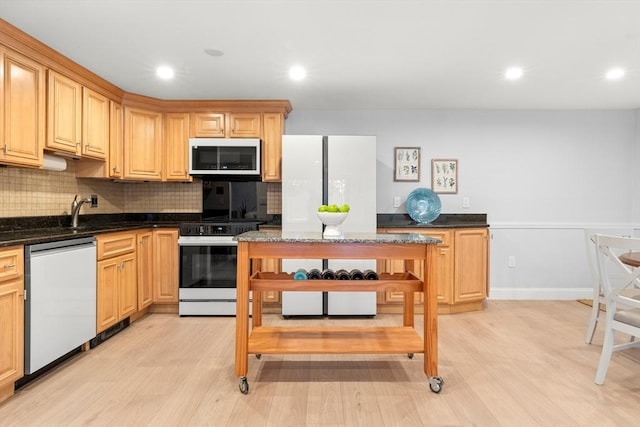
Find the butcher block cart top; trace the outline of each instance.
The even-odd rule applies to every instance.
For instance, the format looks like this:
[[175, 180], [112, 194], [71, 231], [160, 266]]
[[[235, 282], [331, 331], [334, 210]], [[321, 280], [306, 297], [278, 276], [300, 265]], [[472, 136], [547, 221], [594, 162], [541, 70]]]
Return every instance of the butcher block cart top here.
[[[415, 353], [424, 353], [424, 372], [428, 378], [431, 391], [441, 392], [443, 381], [438, 375], [437, 307], [436, 294], [437, 284], [436, 247], [440, 240], [413, 233], [393, 234], [345, 233], [344, 238], [324, 239], [321, 233], [287, 233], [271, 230], [246, 232], [237, 236], [237, 299], [236, 322], [235, 373], [240, 379], [240, 392], [247, 394], [249, 389], [247, 377], [249, 353], [259, 358], [262, 354], [323, 353], [345, 354], [350, 353], [406, 353], [410, 358]], [[403, 326], [308, 326], [282, 327], [262, 326], [262, 307], [261, 291], [395, 291], [404, 293]], [[405, 260], [405, 273], [379, 274], [378, 280], [293, 280], [293, 273], [271, 273], [256, 271], [260, 259], [368, 259]], [[424, 340], [414, 328], [414, 292], [424, 292]], [[415, 263], [423, 263], [424, 281], [419, 279], [412, 273]], [[250, 290], [253, 297], [251, 331], [249, 327]]]

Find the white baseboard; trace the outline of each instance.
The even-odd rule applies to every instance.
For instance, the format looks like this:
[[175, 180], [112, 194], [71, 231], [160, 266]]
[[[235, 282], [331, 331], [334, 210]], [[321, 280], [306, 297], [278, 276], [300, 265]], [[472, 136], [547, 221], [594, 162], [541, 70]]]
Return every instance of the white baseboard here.
[[571, 300], [593, 298], [593, 288], [528, 288], [524, 289], [520, 288], [491, 288], [489, 299], [498, 300]]

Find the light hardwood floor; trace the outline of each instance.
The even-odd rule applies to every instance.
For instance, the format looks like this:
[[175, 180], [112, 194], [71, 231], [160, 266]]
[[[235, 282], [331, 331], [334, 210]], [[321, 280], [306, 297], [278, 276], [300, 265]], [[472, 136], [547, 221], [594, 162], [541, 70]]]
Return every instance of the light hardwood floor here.
[[[583, 342], [590, 307], [574, 301], [489, 301], [485, 311], [439, 316], [439, 374], [446, 380], [441, 394], [432, 393], [422, 371], [422, 353], [411, 360], [404, 355], [263, 355], [261, 361], [249, 356], [249, 395], [240, 394], [234, 371], [234, 318], [195, 317], [155, 314], [147, 316], [93, 350], [78, 355], [18, 391], [12, 398], [0, 405], [0, 427], [13, 426], [297, 426], [640, 426], [640, 350], [614, 353], [604, 386], [593, 384], [603, 336], [600, 324], [592, 346]], [[275, 315], [265, 315], [264, 324], [324, 322], [345, 324], [372, 323], [385, 325], [402, 323], [400, 315], [383, 315], [368, 320], [283, 320]]]

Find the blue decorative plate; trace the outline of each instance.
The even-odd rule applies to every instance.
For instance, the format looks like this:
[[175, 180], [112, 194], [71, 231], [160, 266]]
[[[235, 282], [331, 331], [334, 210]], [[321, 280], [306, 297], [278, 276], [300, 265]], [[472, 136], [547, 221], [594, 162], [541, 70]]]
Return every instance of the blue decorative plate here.
[[426, 188], [417, 188], [410, 193], [407, 199], [406, 204], [407, 212], [412, 219], [420, 223], [429, 223], [435, 220], [440, 215], [441, 209], [441, 202], [439, 196], [430, 189]]

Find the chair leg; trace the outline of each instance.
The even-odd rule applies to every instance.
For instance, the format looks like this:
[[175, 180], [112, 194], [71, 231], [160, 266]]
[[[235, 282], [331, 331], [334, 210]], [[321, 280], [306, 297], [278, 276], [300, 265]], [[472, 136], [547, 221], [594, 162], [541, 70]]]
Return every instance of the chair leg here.
[[591, 344], [594, 336], [598, 321], [599, 311], [600, 311], [599, 307], [600, 303], [599, 301], [599, 297], [595, 297], [593, 300], [592, 308], [587, 330], [585, 338], [585, 344]]
[[613, 351], [615, 331], [610, 328], [606, 328], [603, 344], [601, 355], [599, 363], [594, 382], [599, 385], [603, 384], [605, 379], [611, 357]]

